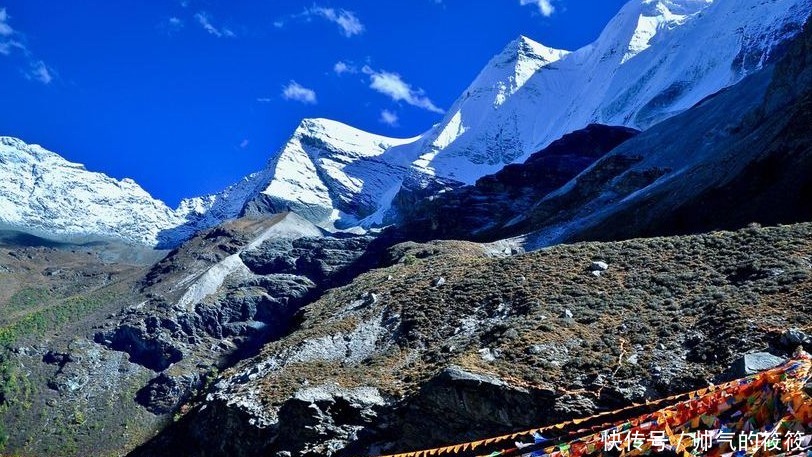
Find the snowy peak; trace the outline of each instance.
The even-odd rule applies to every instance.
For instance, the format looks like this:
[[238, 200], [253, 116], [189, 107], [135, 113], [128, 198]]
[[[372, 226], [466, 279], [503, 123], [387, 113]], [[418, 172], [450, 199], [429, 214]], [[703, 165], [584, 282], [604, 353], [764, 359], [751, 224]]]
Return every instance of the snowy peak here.
[[304, 119], [296, 129], [289, 143], [297, 140], [301, 143], [315, 146], [309, 152], [316, 152], [322, 148], [335, 152], [340, 152], [351, 155], [373, 156], [382, 154], [387, 148], [393, 145], [402, 143], [407, 140], [394, 139], [370, 133], [333, 120], [318, 118], [314, 119]]
[[556, 49], [545, 46], [522, 35], [509, 43], [500, 53], [493, 57], [466, 91], [466, 95], [484, 91], [497, 91], [497, 96], [494, 102], [497, 106], [503, 102], [505, 98], [525, 84], [527, 80], [541, 68], [559, 60], [570, 52]]
[[688, 16], [697, 13], [701, 11], [711, 4], [715, 0], [643, 0], [643, 5], [653, 5], [660, 12], [666, 10], [671, 14], [675, 15]]
[[663, 29], [681, 25], [691, 16], [700, 12], [713, 2], [711, 0], [643, 0], [640, 5], [640, 9], [636, 25], [632, 34], [626, 51], [621, 62], [624, 63], [649, 47], [652, 43], [653, 38]]
[[67, 161], [59, 155], [45, 149], [38, 145], [30, 145], [17, 138], [9, 137], [0, 137], [0, 163], [7, 165], [51, 166], [84, 170], [84, 165]]
[[[425, 135], [414, 166], [426, 174], [440, 176], [464, 182], [471, 182], [480, 176], [497, 171], [498, 167], [516, 159], [512, 147], [501, 148], [496, 144], [483, 143], [468, 146], [464, 140], [489, 128], [487, 124], [495, 110], [499, 110], [510, 98], [522, 90], [528, 81], [544, 68], [556, 63], [571, 52], [547, 47], [524, 36], [520, 36], [508, 44], [500, 53], [493, 57], [463, 94], [451, 107], [439, 125]], [[509, 142], [515, 142], [515, 135], [520, 133], [511, 131], [504, 139]], [[453, 153], [444, 153], [453, 145], [461, 145]], [[478, 170], [472, 169], [475, 164], [480, 166]], [[469, 159], [460, 161], [459, 156]], [[512, 127], [506, 123], [507, 130]]]
[[391, 189], [398, 187], [404, 174], [404, 168], [400, 163], [409, 163], [396, 153], [383, 158], [385, 153], [394, 147], [413, 142], [417, 139], [396, 139], [369, 133], [332, 120], [322, 119], [305, 119], [263, 172], [257, 174], [259, 192], [247, 202], [244, 212], [249, 214], [291, 211], [298, 213], [324, 228], [346, 227], [356, 225], [360, 219], [370, 216], [382, 205], [381, 199], [390, 194]]
[[52, 240], [82, 243], [92, 241], [107, 240], [146, 245], [157, 245], [165, 231], [183, 224], [186, 217], [173, 211], [162, 202], [153, 198], [131, 179], [116, 180], [101, 173], [87, 171], [83, 165], [67, 161], [60, 156], [37, 145], [29, 145], [16, 138], [0, 137], [0, 229], [19, 230]]
[[[619, 125], [643, 129], [685, 110], [709, 95], [731, 85], [766, 64], [772, 52], [799, 32], [812, 8], [811, 0], [631, 0], [608, 24], [597, 41], [572, 53], [550, 50], [525, 38], [515, 40], [489, 63], [437, 127], [428, 133], [415, 165], [428, 173], [471, 183], [483, 175], [496, 172], [505, 164], [519, 162], [564, 135], [592, 123]], [[526, 57], [553, 53], [552, 59]]]
[[506, 46], [500, 53], [495, 56], [487, 66], [499, 66], [520, 60], [534, 60], [546, 63], [550, 63], [558, 60], [570, 51], [561, 50], [549, 47], [535, 41], [522, 34]]

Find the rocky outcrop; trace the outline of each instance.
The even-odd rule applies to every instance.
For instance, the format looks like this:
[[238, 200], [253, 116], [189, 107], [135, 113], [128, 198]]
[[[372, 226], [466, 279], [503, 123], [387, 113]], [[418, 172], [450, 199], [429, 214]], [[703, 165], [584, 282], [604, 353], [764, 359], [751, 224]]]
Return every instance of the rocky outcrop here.
[[568, 134], [528, 158], [524, 163], [508, 165], [497, 173], [480, 178], [475, 185], [462, 187], [446, 191], [408, 206], [404, 205], [398, 208], [402, 218], [401, 227], [406, 238], [425, 241], [433, 239], [462, 239], [491, 241], [517, 233], [517, 227], [536, 202], [566, 183], [620, 144], [634, 137], [638, 132], [631, 128], [590, 125], [584, 129]]
[[372, 239], [364, 236], [322, 236], [320, 230], [293, 214], [268, 219], [240, 220], [203, 233], [174, 251], [150, 271], [141, 284], [145, 301], [122, 312], [118, 319], [95, 334], [95, 341], [113, 350], [126, 352], [132, 362], [154, 371], [158, 375], [139, 391], [136, 400], [155, 414], [166, 414], [196, 393], [210, 372], [257, 350], [265, 342], [279, 338], [288, 332], [297, 311], [328, 287], [356, 274], [359, 268], [368, 268], [362, 259]]

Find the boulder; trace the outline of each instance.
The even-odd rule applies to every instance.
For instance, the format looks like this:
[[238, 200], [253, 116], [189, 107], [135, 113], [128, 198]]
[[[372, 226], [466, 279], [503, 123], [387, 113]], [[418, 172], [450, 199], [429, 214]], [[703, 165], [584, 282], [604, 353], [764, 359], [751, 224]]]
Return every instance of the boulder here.
[[796, 328], [793, 328], [786, 330], [782, 333], [780, 341], [781, 345], [789, 349], [793, 349], [799, 346], [812, 344], [812, 338], [804, 332]]
[[758, 352], [745, 355], [735, 361], [729, 370], [734, 377], [739, 378], [755, 374], [762, 371], [768, 370], [785, 363], [786, 359], [781, 358], [766, 352]]
[[593, 261], [590, 267], [590, 271], [594, 271], [603, 272], [608, 270], [609, 266], [606, 262], [600, 261]]

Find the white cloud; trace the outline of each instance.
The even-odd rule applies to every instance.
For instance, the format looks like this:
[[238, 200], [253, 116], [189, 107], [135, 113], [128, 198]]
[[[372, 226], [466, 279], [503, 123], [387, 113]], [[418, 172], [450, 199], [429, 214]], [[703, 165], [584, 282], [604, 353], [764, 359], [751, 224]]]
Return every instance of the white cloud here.
[[215, 27], [212, 23], [210, 19], [208, 14], [204, 12], [199, 12], [194, 15], [195, 19], [199, 24], [202, 28], [210, 34], [217, 37], [235, 37], [234, 32], [229, 29], [224, 27], [220, 28]]
[[283, 28], [288, 20], [299, 19], [311, 20], [314, 18], [320, 18], [336, 24], [344, 36], [349, 37], [362, 34], [366, 28], [354, 12], [341, 9], [337, 9], [313, 5], [314, 6], [306, 9], [301, 13], [288, 16], [274, 21], [273, 25], [277, 28]]
[[358, 72], [357, 68], [354, 65], [346, 63], [341, 60], [334, 65], [333, 70], [338, 76], [345, 73], [354, 74]]
[[291, 79], [290, 83], [283, 88], [282, 97], [287, 100], [292, 100], [307, 104], [317, 104], [317, 98], [314, 90], [305, 87], [292, 80]]
[[36, 80], [46, 85], [51, 83], [53, 79], [52, 70], [48, 68], [46, 64], [42, 61], [37, 61], [32, 63], [31, 70], [27, 75], [30, 79]]
[[12, 40], [8, 41], [0, 41], [0, 54], [6, 55], [10, 55], [13, 50], [16, 49], [22, 50], [23, 52], [27, 51], [24, 45], [17, 41]]
[[393, 127], [398, 125], [399, 118], [396, 113], [385, 109], [381, 111], [381, 114], [379, 120], [382, 123]]
[[552, 0], [520, 0], [520, 4], [524, 6], [524, 5], [533, 4], [538, 6], [540, 14], [545, 17], [549, 17], [555, 12], [555, 8], [552, 3]]
[[341, 9], [336, 11], [334, 8], [328, 8], [315, 6], [307, 10], [308, 14], [311, 15], [319, 16], [338, 25], [344, 35], [348, 37], [361, 34], [364, 30], [364, 26], [353, 12]]
[[444, 111], [436, 106], [425, 94], [422, 89], [413, 89], [411, 85], [402, 80], [400, 74], [383, 71], [378, 71], [374, 70], [368, 66], [363, 66], [362, 71], [370, 77], [370, 88], [388, 96], [395, 101], [403, 101], [413, 106], [425, 109], [429, 111], [442, 114]]
[[181, 30], [185, 27], [185, 23], [183, 19], [174, 16], [170, 17], [163, 22], [158, 25], [159, 29], [169, 35], [173, 35]]
[[14, 33], [14, 29], [8, 24], [8, 15], [6, 9], [2, 8], [0, 11], [0, 36], [6, 37], [11, 35]]
[[272, 101], [272, 99], [267, 97], [260, 97], [256, 99], [257, 102], [262, 103], [271, 103]]
[[37, 59], [24, 43], [25, 39], [24, 35], [12, 28], [9, 22], [10, 18], [5, 8], [0, 8], [0, 54], [8, 56], [16, 50], [22, 54], [27, 62], [29, 69], [21, 71], [28, 79], [35, 80], [47, 85], [53, 81], [55, 72], [41, 60]]
[[242, 149], [244, 149], [248, 147], [250, 143], [250, 140], [246, 139], [244, 139], [240, 142], [239, 147]]

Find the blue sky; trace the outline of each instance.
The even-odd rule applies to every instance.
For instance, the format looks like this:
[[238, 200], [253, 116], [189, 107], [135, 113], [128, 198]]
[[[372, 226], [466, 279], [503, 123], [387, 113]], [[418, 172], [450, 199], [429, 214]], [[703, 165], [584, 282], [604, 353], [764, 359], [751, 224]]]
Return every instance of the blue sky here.
[[264, 166], [269, 157], [282, 145], [303, 117], [328, 117], [375, 133], [398, 137], [416, 136], [441, 119], [442, 115], [493, 55], [521, 33], [554, 48], [575, 49], [592, 41], [623, 4], [623, 0], [332, 0], [301, 1], [152, 0], [85, 0], [81, 2], [58, 2], [51, 0], [0, 0], [0, 134], [18, 137], [117, 178], [131, 177], [156, 197], [174, 206], [181, 198], [215, 192]]

